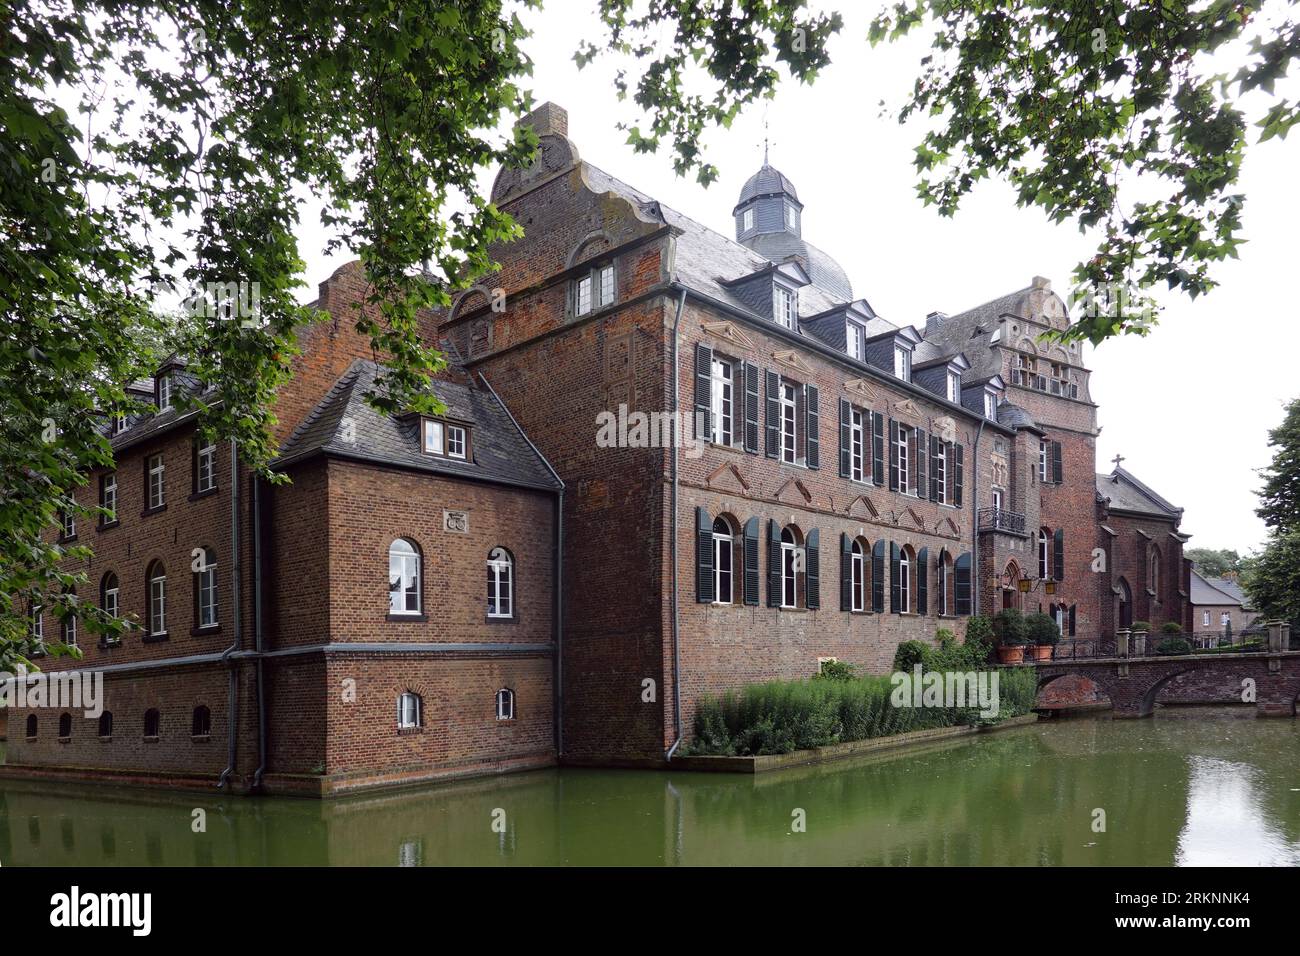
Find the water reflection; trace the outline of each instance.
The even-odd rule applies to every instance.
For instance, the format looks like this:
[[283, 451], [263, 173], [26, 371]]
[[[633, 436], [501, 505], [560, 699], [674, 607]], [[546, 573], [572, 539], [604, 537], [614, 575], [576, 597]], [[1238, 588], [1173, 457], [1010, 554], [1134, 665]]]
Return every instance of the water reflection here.
[[[1189, 714], [1167, 711], [1149, 721], [1078, 720], [1053, 722], [927, 749], [755, 776], [582, 770], [547, 771], [327, 802], [282, 798], [247, 799], [216, 795], [0, 782], [0, 861], [5, 865], [328, 865], [431, 866], [454, 865], [1123, 865], [1300, 864], [1300, 800], [1296, 722], [1198, 710]], [[206, 809], [207, 832], [192, 832], [192, 812]], [[806, 832], [791, 831], [796, 809], [807, 818]], [[1098, 809], [1105, 812], [1105, 833], [1092, 829]]]

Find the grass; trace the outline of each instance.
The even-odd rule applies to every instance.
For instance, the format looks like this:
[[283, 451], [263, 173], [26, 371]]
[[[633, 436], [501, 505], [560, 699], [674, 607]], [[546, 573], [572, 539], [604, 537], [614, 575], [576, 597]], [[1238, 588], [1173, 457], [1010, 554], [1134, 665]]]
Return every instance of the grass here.
[[972, 708], [896, 707], [890, 702], [894, 687], [887, 675], [835, 680], [775, 681], [752, 685], [700, 703], [696, 714], [694, 738], [686, 750], [691, 755], [751, 756], [788, 753], [798, 750], [941, 727], [993, 723], [1031, 711], [1036, 697], [1036, 673], [1032, 669], [1012, 668], [999, 670], [999, 715], [985, 720]]

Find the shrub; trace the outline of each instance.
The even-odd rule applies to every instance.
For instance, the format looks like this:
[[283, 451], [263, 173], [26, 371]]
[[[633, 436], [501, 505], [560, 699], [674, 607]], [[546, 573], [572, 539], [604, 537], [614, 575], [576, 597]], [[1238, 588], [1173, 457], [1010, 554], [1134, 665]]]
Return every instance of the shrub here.
[[826, 660], [821, 663], [820, 671], [813, 678], [836, 681], [854, 680], [854, 666], [850, 664], [836, 660]]
[[1027, 644], [1027, 632], [1024, 618], [1019, 610], [1013, 608], [1000, 611], [993, 619], [993, 627], [999, 643], [1005, 646], [1015, 646]]
[[1184, 638], [1176, 636], [1171, 636], [1162, 640], [1158, 646], [1156, 652], [1158, 655], [1169, 656], [1187, 654], [1191, 653], [1192, 648], [1189, 642]]
[[1177, 635], [1183, 633], [1182, 625], [1174, 621], [1166, 621], [1161, 627], [1162, 634]]
[[1149, 622], [1143, 621], [1134, 621], [1129, 629], [1135, 632], [1141, 631], [1142, 632], [1150, 632], [1150, 626]]
[[1060, 632], [1056, 623], [1048, 614], [1037, 612], [1025, 617], [1024, 621], [1027, 639], [1030, 644], [1045, 645], [1053, 645], [1058, 643], [1060, 638]]
[[893, 664], [894, 670], [908, 672], [912, 671], [915, 665], [919, 663], [924, 667], [931, 649], [921, 641], [909, 640], [900, 643], [896, 649]]

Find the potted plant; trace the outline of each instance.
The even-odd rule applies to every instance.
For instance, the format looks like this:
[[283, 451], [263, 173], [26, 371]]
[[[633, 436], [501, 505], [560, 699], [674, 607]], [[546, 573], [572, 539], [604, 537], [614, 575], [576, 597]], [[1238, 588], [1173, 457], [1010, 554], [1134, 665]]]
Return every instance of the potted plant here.
[[1144, 656], [1146, 653], [1146, 643], [1147, 635], [1150, 630], [1150, 623], [1143, 621], [1134, 621], [1131, 628], [1132, 636], [1133, 656]]
[[994, 619], [994, 631], [998, 642], [997, 651], [999, 663], [1006, 664], [1019, 663], [1023, 661], [1024, 647], [1027, 642], [1025, 620], [1018, 609], [1007, 609], [998, 613]]
[[1031, 646], [1032, 660], [1050, 660], [1053, 655], [1054, 646], [1059, 642], [1060, 632], [1057, 624], [1049, 615], [1039, 612], [1028, 615], [1025, 619], [1028, 642]]

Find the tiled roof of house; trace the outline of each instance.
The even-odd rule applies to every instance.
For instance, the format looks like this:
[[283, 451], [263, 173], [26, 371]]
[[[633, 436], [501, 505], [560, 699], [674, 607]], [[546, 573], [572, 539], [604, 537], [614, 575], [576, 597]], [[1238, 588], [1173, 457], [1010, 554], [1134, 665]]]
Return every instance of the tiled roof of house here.
[[1171, 504], [1123, 468], [1117, 468], [1109, 474], [1099, 473], [1095, 476], [1098, 495], [1109, 500], [1111, 510], [1149, 515], [1177, 522], [1181, 517], [1184, 510]]
[[431, 389], [446, 406], [445, 418], [469, 425], [471, 461], [424, 454], [422, 450], [419, 416], [388, 415], [372, 407], [364, 398], [372, 390], [382, 395], [383, 385], [375, 386], [382, 367], [373, 361], [357, 359], [284, 443], [275, 466], [282, 468], [320, 453], [324, 453], [454, 477], [548, 490], [562, 487], [548, 463], [527, 439], [500, 399], [488, 388], [459, 371], [432, 381]]
[[1222, 579], [1206, 577], [1193, 568], [1191, 574], [1191, 603], [1195, 605], [1246, 605], [1245, 597], [1235, 583]]

